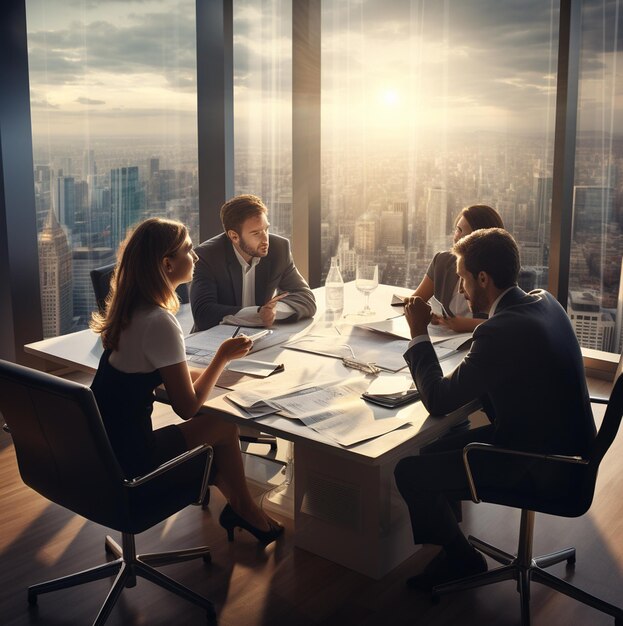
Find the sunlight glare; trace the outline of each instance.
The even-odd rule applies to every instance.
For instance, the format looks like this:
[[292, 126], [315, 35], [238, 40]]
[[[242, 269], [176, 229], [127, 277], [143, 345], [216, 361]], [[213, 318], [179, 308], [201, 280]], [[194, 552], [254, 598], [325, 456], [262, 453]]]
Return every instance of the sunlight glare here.
[[396, 107], [400, 102], [400, 96], [398, 92], [394, 89], [386, 89], [381, 92], [380, 98], [382, 103], [386, 106], [392, 108]]

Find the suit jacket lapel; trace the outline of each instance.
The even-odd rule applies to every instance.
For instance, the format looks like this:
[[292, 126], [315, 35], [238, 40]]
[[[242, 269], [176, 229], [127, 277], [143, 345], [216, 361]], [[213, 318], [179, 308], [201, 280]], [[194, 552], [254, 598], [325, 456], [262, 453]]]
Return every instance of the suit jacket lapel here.
[[227, 238], [225, 245], [225, 253], [227, 270], [229, 275], [231, 286], [234, 296], [235, 303], [238, 307], [242, 305], [242, 269], [233, 249], [231, 242]]

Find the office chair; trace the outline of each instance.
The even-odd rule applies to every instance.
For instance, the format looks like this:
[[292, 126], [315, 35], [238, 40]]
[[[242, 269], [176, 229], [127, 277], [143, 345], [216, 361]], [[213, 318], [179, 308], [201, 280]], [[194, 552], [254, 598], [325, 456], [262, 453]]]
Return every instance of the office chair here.
[[[586, 458], [555, 455], [541, 455], [499, 448], [490, 444], [470, 443], [463, 449], [463, 458], [472, 499], [476, 503], [483, 501], [522, 509], [517, 554], [512, 555], [472, 536], [468, 537], [469, 542], [477, 549], [503, 565], [487, 572], [434, 587], [432, 591], [432, 602], [438, 602], [441, 595], [455, 591], [473, 588], [507, 580], [515, 580], [520, 597], [522, 626], [530, 625], [530, 581], [538, 582], [614, 617], [616, 626], [623, 626], [623, 610], [569, 584], [542, 569], [566, 560], [570, 566], [576, 561], [575, 547], [568, 548], [542, 556], [533, 556], [532, 551], [535, 511], [565, 517], [578, 517], [587, 512], [592, 503], [599, 464], [616, 436], [623, 413], [623, 359], [620, 363], [602, 424]], [[531, 474], [538, 476], [542, 473], [556, 472], [556, 478], [551, 485], [537, 484], [530, 494], [482, 488], [478, 490], [470, 465], [470, 457], [479, 454], [500, 454], [524, 460], [531, 466]]]
[[[98, 309], [103, 313], [105, 305], [105, 300], [110, 290], [110, 283], [115, 264], [111, 264], [91, 270], [90, 275]], [[187, 284], [182, 284], [175, 290], [182, 304], [189, 303], [189, 290]]]
[[104, 625], [124, 587], [134, 587], [138, 575], [203, 608], [209, 622], [216, 620], [212, 602], [158, 571], [155, 567], [202, 557], [206, 563], [210, 561], [209, 547], [200, 547], [170, 552], [136, 555], [135, 535], [154, 526], [190, 504], [200, 502], [206, 490], [213, 449], [205, 445], [194, 448], [164, 463], [144, 476], [126, 480], [110, 446], [94, 396], [88, 387], [25, 367], [0, 360], [0, 410], [9, 427], [16, 453], [20, 474], [24, 483], [48, 499], [90, 520], [121, 532], [121, 546], [110, 537], [106, 537], [105, 548], [116, 560], [70, 575], [28, 587], [28, 603], [36, 606], [37, 595], [113, 576], [115, 580], [94, 622], [95, 626]]

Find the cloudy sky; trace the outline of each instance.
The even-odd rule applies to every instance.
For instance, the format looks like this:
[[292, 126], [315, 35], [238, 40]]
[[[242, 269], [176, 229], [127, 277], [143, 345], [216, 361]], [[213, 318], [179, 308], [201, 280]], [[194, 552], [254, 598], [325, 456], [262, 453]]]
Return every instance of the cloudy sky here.
[[[553, 0], [324, 0], [322, 7], [322, 113], [325, 132], [375, 132], [389, 136], [424, 130], [484, 130], [534, 132], [553, 132], [556, 79], [558, 2]], [[36, 135], [192, 135], [196, 129], [195, 57], [195, 13], [193, 0], [27, 0], [27, 9], [33, 128]], [[238, 128], [287, 125], [290, 119], [291, 51], [291, 0], [234, 1], [236, 123]], [[583, 128], [623, 127], [622, 80], [618, 86], [613, 79], [623, 68], [613, 51], [621, 49], [623, 34], [620, 0], [585, 1], [580, 120]]]

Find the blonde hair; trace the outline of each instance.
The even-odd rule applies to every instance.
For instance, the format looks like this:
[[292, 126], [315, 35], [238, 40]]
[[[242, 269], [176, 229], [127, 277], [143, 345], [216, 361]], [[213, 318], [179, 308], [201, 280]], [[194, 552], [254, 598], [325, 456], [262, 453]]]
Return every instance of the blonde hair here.
[[166, 257], [173, 256], [186, 241], [188, 234], [186, 227], [180, 222], [159, 218], [149, 218], [131, 230], [120, 245], [117, 256], [117, 263], [111, 279], [110, 291], [106, 299], [104, 313], [93, 312], [90, 328], [95, 332], [101, 334], [104, 349], [117, 350], [121, 331], [130, 324], [134, 312], [140, 305], [156, 305], [175, 313], [179, 308], [179, 300], [172, 285], [166, 275], [162, 261]]

